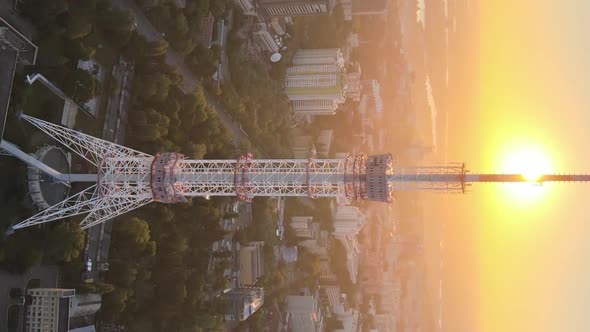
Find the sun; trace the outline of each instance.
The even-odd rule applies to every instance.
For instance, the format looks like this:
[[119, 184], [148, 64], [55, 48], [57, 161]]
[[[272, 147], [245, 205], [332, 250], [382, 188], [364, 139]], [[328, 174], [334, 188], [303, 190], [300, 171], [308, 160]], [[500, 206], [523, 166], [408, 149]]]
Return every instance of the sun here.
[[509, 153], [504, 160], [502, 171], [505, 173], [513, 173], [522, 174], [528, 181], [533, 182], [537, 181], [543, 174], [551, 172], [551, 164], [548, 155], [539, 150], [531, 148], [527, 148], [525, 149], [519, 149]]
[[529, 183], [523, 183], [509, 184], [505, 185], [507, 192], [514, 198], [521, 200], [533, 200], [542, 195], [545, 190], [546, 186], [538, 182], [543, 174], [551, 173], [553, 169], [548, 153], [539, 148], [529, 147], [512, 147], [512, 149], [508, 150], [502, 160], [501, 172], [509, 174], [522, 174]]

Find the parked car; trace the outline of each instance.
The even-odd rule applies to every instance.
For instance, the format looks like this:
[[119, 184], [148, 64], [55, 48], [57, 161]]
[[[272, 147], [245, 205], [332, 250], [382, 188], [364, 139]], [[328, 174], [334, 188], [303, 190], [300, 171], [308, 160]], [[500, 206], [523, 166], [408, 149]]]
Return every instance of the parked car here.
[[86, 268], [88, 272], [92, 271], [92, 259], [89, 258], [86, 264]]
[[278, 237], [282, 239], [284, 235], [284, 228], [279, 226], [276, 231], [277, 238]]

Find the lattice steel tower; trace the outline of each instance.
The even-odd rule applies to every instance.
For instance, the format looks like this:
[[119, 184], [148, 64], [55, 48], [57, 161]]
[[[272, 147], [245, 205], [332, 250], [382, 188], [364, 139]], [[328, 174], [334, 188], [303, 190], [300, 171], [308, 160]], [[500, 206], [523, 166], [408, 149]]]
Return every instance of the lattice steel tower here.
[[[248, 201], [257, 196], [283, 196], [334, 197], [343, 196], [356, 200], [391, 202], [393, 190], [427, 190], [451, 192], [464, 192], [470, 182], [526, 182], [521, 175], [468, 174], [463, 164], [456, 164], [426, 167], [404, 167], [395, 165], [390, 154], [367, 156], [363, 154], [349, 156], [343, 159], [255, 159], [249, 153], [236, 160], [190, 160], [178, 153], [159, 153], [154, 156], [103, 140], [26, 115], [20, 116], [95, 166], [96, 174], [61, 174], [53, 177], [60, 181], [93, 183], [88, 188], [12, 227], [18, 229], [78, 215], [87, 214], [81, 223], [82, 228], [88, 228], [154, 201], [166, 203], [184, 202], [189, 197], [236, 196], [240, 199]], [[547, 175], [539, 181], [590, 181], [590, 176]]]

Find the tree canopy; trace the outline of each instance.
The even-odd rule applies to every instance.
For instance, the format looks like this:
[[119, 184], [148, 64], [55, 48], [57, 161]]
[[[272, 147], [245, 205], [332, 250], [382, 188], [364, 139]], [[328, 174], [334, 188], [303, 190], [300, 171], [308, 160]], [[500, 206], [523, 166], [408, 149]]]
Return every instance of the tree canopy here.
[[77, 222], [71, 221], [64, 222], [61, 222], [52, 228], [47, 235], [46, 255], [56, 262], [69, 262], [80, 256], [81, 253], [84, 248], [85, 240], [85, 233]]

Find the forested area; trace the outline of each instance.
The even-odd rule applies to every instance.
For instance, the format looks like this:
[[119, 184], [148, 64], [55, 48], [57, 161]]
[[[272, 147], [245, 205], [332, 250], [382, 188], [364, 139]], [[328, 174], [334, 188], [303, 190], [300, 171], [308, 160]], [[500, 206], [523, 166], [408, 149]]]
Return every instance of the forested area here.
[[128, 140], [131, 145], [143, 151], [150, 153], [161, 151], [176, 151], [184, 153], [188, 158], [211, 158], [234, 157], [237, 153], [231, 142], [230, 134], [220, 121], [214, 109], [208, 106], [203, 90], [199, 87], [194, 92], [187, 94], [183, 93], [179, 88], [182, 78], [172, 68], [163, 62], [163, 54], [165, 54], [165, 42], [147, 42], [137, 35], [132, 42], [137, 52], [135, 58], [135, 77], [133, 87], [132, 107], [129, 117], [129, 127]]
[[213, 242], [221, 239], [225, 233], [219, 228], [218, 218], [222, 216], [222, 201], [194, 200], [188, 204], [174, 205], [153, 204], [143, 209], [119, 218], [115, 221], [112, 242], [111, 264], [107, 277], [108, 282], [115, 286], [114, 291], [104, 296], [103, 308], [99, 315], [99, 320], [125, 323], [130, 331], [196, 331], [200, 328], [218, 328], [222, 322], [222, 314], [225, 309], [225, 303], [219, 298], [215, 297], [226, 285], [222, 274], [215, 273], [208, 277], [207, 270]]
[[[217, 295], [228, 284], [223, 275], [223, 264], [216, 266], [208, 275], [208, 266], [213, 243], [224, 236], [218, 221], [224, 215], [223, 208], [229, 201], [222, 199], [192, 199], [189, 203], [172, 205], [154, 204], [118, 218], [113, 229], [111, 264], [106, 279], [115, 286], [114, 291], [104, 296], [104, 303], [99, 318], [103, 321], [124, 322], [130, 331], [196, 331], [200, 328], [215, 329], [221, 325], [225, 304]], [[190, 158], [231, 158], [237, 156], [237, 149], [232, 143], [230, 134], [220, 122], [214, 109], [208, 106], [203, 91], [200, 87], [193, 92], [186, 94], [180, 90], [181, 77], [163, 61], [168, 46], [166, 42], [148, 42], [136, 36], [131, 40], [135, 65], [135, 73], [127, 139], [129, 146], [152, 154], [161, 151], [178, 151]]]
[[[215, 268], [207, 275], [211, 244], [225, 235], [217, 223], [227, 202], [222, 199], [208, 201], [195, 199], [186, 204], [165, 206], [155, 204], [119, 218], [114, 223], [110, 268], [106, 275], [107, 282], [82, 283], [81, 276], [84, 265], [81, 259], [85, 235], [75, 220], [49, 224], [45, 227], [20, 231], [0, 243], [0, 267], [20, 274], [31, 266], [40, 263], [57, 263], [62, 266], [64, 287], [75, 287], [81, 292], [98, 292], [104, 294], [99, 320], [126, 323], [131, 331], [196, 331], [200, 328], [216, 328], [221, 324], [225, 303], [214, 296], [228, 284], [221, 274], [223, 269]], [[102, 92], [98, 83], [90, 74], [76, 69], [77, 60], [95, 58], [103, 64], [112, 64], [120, 54], [135, 65], [127, 144], [149, 153], [160, 151], [179, 151], [191, 158], [231, 158], [237, 154], [230, 135], [220, 122], [214, 109], [208, 107], [202, 88], [187, 94], [178, 89], [182, 79], [163, 60], [168, 48], [166, 41], [148, 42], [136, 34], [134, 17], [130, 13], [113, 8], [108, 1], [39, 1], [29, 1], [25, 11], [39, 30], [39, 63], [35, 70], [44, 74], [75, 99], [83, 102]], [[10, 199], [23, 200], [25, 195], [13, 195], [19, 191], [18, 181], [25, 181], [19, 174], [24, 168], [15, 167], [10, 180], [0, 193], [3, 203], [14, 206], [14, 216], [2, 222], [3, 228], [31, 213]], [[34, 98], [25, 85], [17, 84], [12, 109], [17, 109]], [[52, 118], [54, 110], [31, 104], [39, 111], [34, 115]], [[20, 135], [25, 145], [31, 137]]]
[[129, 13], [112, 6], [110, 1], [106, 0], [71, 1], [65, 0], [34, 0], [25, 2], [24, 15], [30, 18], [37, 28], [38, 35], [35, 41], [39, 48], [38, 62], [37, 69], [55, 83], [69, 96], [79, 102], [85, 102], [101, 92], [101, 87], [93, 76], [86, 71], [75, 68], [78, 60], [87, 60], [91, 58], [95, 58], [104, 65], [108, 67], [116, 60], [116, 53], [126, 47], [134, 34], [135, 26], [135, 17]]
[[229, 36], [226, 49], [229, 59], [229, 69], [232, 77], [231, 81], [224, 82], [219, 93], [225, 108], [238, 122], [242, 124], [244, 129], [258, 146], [262, 146], [274, 157], [291, 157], [290, 147], [292, 143], [290, 134], [291, 109], [283, 89], [283, 77], [272, 77], [261, 65], [254, 62], [246, 56], [244, 41], [237, 32], [249, 23], [244, 15], [234, 10], [234, 22], [232, 32]]

